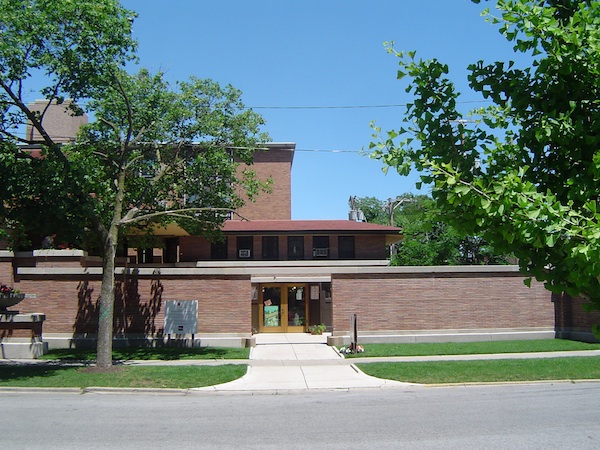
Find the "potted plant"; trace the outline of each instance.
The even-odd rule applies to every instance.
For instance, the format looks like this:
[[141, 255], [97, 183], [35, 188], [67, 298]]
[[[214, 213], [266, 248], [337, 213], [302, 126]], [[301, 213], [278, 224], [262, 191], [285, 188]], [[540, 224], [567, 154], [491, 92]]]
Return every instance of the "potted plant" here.
[[313, 335], [321, 335], [324, 333], [326, 329], [326, 325], [322, 324], [317, 324], [319, 325], [312, 325], [308, 327], [308, 332], [312, 334]]
[[25, 294], [20, 293], [19, 290], [17, 290], [4, 284], [0, 285], [0, 311], [6, 311], [7, 308], [15, 305], [21, 302], [25, 298]]

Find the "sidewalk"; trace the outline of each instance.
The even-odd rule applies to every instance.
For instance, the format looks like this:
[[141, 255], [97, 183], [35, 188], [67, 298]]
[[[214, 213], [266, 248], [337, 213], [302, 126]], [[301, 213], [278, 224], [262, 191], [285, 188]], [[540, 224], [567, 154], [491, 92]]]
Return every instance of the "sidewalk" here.
[[[357, 368], [355, 364], [379, 362], [455, 361], [462, 360], [480, 360], [548, 358], [581, 356], [590, 357], [600, 357], [600, 350], [549, 352], [489, 354], [397, 357], [373, 357], [345, 358], [326, 343], [327, 335], [315, 336], [304, 333], [292, 333], [288, 334], [256, 334], [256, 346], [250, 350], [250, 359], [226, 360], [147, 360], [124, 361], [123, 365], [169, 365], [176, 366], [237, 364], [249, 366], [247, 372], [242, 378], [224, 384], [190, 389], [191, 392], [240, 392], [279, 393], [308, 390], [333, 390], [405, 388], [414, 384], [376, 378], [365, 374]], [[12, 360], [0, 359], [0, 365], [56, 364], [55, 360]], [[77, 366], [81, 363], [70, 363]], [[106, 387], [105, 391], [112, 390]]]
[[225, 384], [195, 389], [193, 391], [207, 391], [228, 392], [245, 391], [282, 392], [312, 389], [343, 390], [354, 388], [374, 388], [381, 389], [408, 386], [412, 384], [375, 378], [364, 374], [349, 361], [344, 359], [333, 347], [326, 346], [326, 336], [315, 336], [303, 333], [296, 334], [260, 334], [256, 336], [256, 347], [251, 349], [248, 371], [244, 377]]

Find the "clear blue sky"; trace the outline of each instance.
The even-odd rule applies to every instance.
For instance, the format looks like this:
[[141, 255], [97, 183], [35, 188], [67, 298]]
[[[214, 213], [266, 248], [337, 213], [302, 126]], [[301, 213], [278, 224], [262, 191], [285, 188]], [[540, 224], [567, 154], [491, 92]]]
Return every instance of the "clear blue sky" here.
[[[401, 177], [393, 170], [384, 176], [381, 163], [358, 154], [371, 140], [370, 122], [375, 121], [386, 130], [400, 126], [404, 112], [402, 107], [376, 108], [370, 106], [403, 104], [411, 100], [404, 91], [407, 82], [396, 80], [397, 58], [386, 53], [382, 42], [394, 40], [396, 50], [415, 50], [422, 59], [436, 57], [450, 64], [451, 75], [463, 93], [465, 102], [482, 100], [466, 88], [466, 65], [481, 59], [489, 61], [514, 59], [510, 44], [505, 41], [494, 26], [485, 22], [479, 13], [487, 6], [494, 8], [493, 0], [477, 6], [468, 0], [211, 0], [122, 0], [123, 5], [139, 14], [134, 23], [134, 35], [139, 41], [140, 65], [153, 71], [164, 70], [170, 80], [184, 80], [193, 75], [231, 85], [243, 91], [243, 102], [266, 119], [266, 130], [274, 141], [295, 142], [297, 146], [292, 173], [292, 219], [347, 219], [349, 196], [388, 198], [407, 192], [418, 192], [414, 186], [417, 176]], [[296, 107], [316, 107], [369, 106], [364, 108], [295, 109]], [[465, 111], [478, 105], [464, 103]]]

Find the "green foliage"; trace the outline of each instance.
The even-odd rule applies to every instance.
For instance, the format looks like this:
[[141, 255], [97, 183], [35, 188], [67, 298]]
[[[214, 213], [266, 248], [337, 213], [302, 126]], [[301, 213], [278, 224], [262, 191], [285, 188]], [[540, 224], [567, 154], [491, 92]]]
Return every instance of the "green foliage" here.
[[389, 220], [388, 215], [386, 212], [386, 202], [373, 197], [363, 197], [359, 198], [357, 196], [354, 200], [354, 207], [363, 212], [366, 222], [389, 225]]
[[109, 371], [96, 371], [85, 368], [69, 365], [6, 365], [0, 366], [0, 386], [20, 387], [73, 388], [102, 387], [159, 389], [185, 389], [216, 385], [232, 381], [243, 376], [248, 368], [244, 365], [194, 366], [128, 366]]
[[403, 194], [396, 200], [390, 199], [386, 202], [370, 197], [356, 199], [355, 204], [358, 209], [362, 210], [368, 222], [390, 225], [390, 207], [392, 211], [392, 225], [402, 228], [403, 240], [395, 246], [391, 261], [391, 265], [422, 265], [426, 266], [439, 265], [505, 264], [508, 259], [504, 256], [496, 253], [492, 246], [480, 237], [476, 236], [464, 236], [453, 226], [445, 222], [445, 218], [440, 209], [432, 198], [424, 195]]
[[409, 76], [411, 81], [406, 90], [414, 94], [415, 99], [407, 108], [407, 124], [391, 135], [374, 126], [376, 142], [370, 144], [375, 156], [404, 175], [414, 168], [423, 172], [422, 182], [432, 185], [432, 195], [449, 221], [464, 233], [480, 236], [501, 252], [515, 254], [524, 274], [542, 281], [551, 291], [586, 296], [595, 308], [600, 308], [600, 218], [596, 203], [600, 194], [600, 82], [600, 2], [562, 1], [498, 0], [497, 6], [500, 16], [486, 16], [514, 46], [514, 51], [530, 56], [531, 67], [518, 68], [511, 62], [477, 62], [469, 66], [469, 83], [473, 90], [492, 102], [492, 106], [462, 114], [457, 107], [458, 95], [450, 79], [448, 66], [435, 59], [426, 61], [416, 59], [414, 55], [387, 49], [400, 58], [401, 71]]
[[[91, 101], [88, 106], [98, 120], [83, 128], [77, 144], [67, 151], [77, 166], [85, 170], [85, 192], [95, 192], [93, 201], [96, 214], [101, 217], [106, 230], [112, 225], [120, 227], [139, 226], [177, 221], [189, 231], [196, 234], [213, 232], [222, 224], [227, 212], [239, 208], [243, 202], [239, 194], [240, 185], [255, 195], [268, 187], [247, 171], [240, 181], [236, 172], [239, 161], [251, 164], [253, 151], [267, 137], [258, 130], [263, 123], [262, 117], [246, 109], [240, 99], [241, 93], [230, 86], [223, 88], [213, 81], [193, 78], [188, 82], [180, 82], [173, 90], [164, 79], [162, 73], [154, 74], [142, 70], [134, 76], [121, 72], [116, 83], [106, 88], [102, 97]], [[115, 214], [115, 204], [121, 204], [123, 209], [119, 218]]]
[[520, 340], [469, 342], [422, 343], [410, 344], [364, 344], [365, 353], [358, 354], [358, 357], [376, 357], [452, 355], [492, 354], [549, 352], [564, 351], [584, 351], [600, 349], [600, 343], [590, 343], [560, 339], [541, 339], [539, 340]]
[[[249, 355], [249, 348], [203, 347], [164, 347], [138, 347], [118, 348], [114, 350], [113, 355], [115, 359], [123, 361], [132, 360], [185, 360], [248, 359]], [[71, 361], [92, 361], [96, 359], [96, 353], [95, 349], [52, 349], [46, 354], [40, 357], [40, 359], [47, 360], [55, 360], [64, 362]]]
[[[3, 229], [2, 238], [10, 237], [17, 245], [27, 238], [28, 231], [60, 228], [61, 233], [82, 242], [86, 230], [91, 230], [103, 259], [103, 276], [100, 296], [98, 342], [98, 365], [105, 368], [111, 364], [115, 258], [120, 236], [131, 227], [151, 232], [154, 225], [176, 221], [192, 233], [216, 233], [228, 213], [242, 205], [244, 192], [250, 199], [270, 186], [247, 170], [238, 181], [237, 162], [251, 163], [253, 150], [268, 137], [260, 133], [263, 118], [244, 107], [239, 91], [229, 86], [223, 88], [213, 81], [192, 78], [173, 87], [166, 82], [162, 73], [152, 74], [143, 69], [133, 76], [125, 71], [125, 64], [134, 58], [135, 42], [130, 35], [134, 13], [122, 8], [117, 0], [0, 0], [0, 148], [0, 223]], [[75, 143], [61, 145], [47, 132], [44, 112], [29, 110], [26, 94], [33, 76], [42, 74], [47, 84], [39, 90], [49, 103], [62, 104], [66, 98], [72, 99], [71, 105], [83, 105], [96, 121], [83, 128]], [[20, 133], [28, 122], [42, 137], [38, 140]], [[41, 155], [36, 156], [17, 144], [32, 144], [41, 149]], [[72, 106], [72, 114], [83, 114], [82, 107]]]
[[574, 380], [597, 379], [600, 375], [600, 366], [598, 362], [598, 357], [567, 357], [563, 358], [498, 360], [467, 361], [380, 363], [360, 364], [359, 368], [368, 375], [405, 382], [428, 384], [453, 383], [504, 382], [554, 380]]
[[[132, 59], [136, 44], [130, 35], [133, 12], [123, 9], [116, 0], [51, 1], [47, 0], [0, 0], [0, 111], [1, 117], [0, 128], [0, 224], [3, 234], [17, 247], [40, 244], [39, 238], [61, 227], [60, 241], [68, 242], [80, 242], [85, 239], [85, 220], [80, 220], [88, 214], [87, 197], [83, 194], [80, 175], [54, 140], [45, 132], [44, 113], [30, 110], [27, 105], [29, 92], [36, 88], [49, 101], [61, 104], [67, 98], [76, 100], [99, 94], [110, 76], [127, 61]], [[42, 159], [37, 159], [16, 144], [35, 144], [42, 147]], [[22, 133], [28, 122], [41, 134], [41, 139], [35, 141]], [[37, 85], [40, 74], [45, 74], [45, 84], [41, 88]], [[82, 114], [81, 110], [75, 107], [71, 113]]]

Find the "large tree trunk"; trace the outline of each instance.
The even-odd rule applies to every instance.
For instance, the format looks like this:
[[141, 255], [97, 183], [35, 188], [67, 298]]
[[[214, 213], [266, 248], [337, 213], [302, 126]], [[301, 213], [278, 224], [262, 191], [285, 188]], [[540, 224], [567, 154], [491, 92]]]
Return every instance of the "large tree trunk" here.
[[112, 365], [112, 352], [114, 305], [115, 278], [116, 236], [116, 229], [110, 231], [105, 241], [103, 257], [103, 268], [99, 307], [97, 346], [97, 358], [96, 365], [100, 368], [110, 368]]

